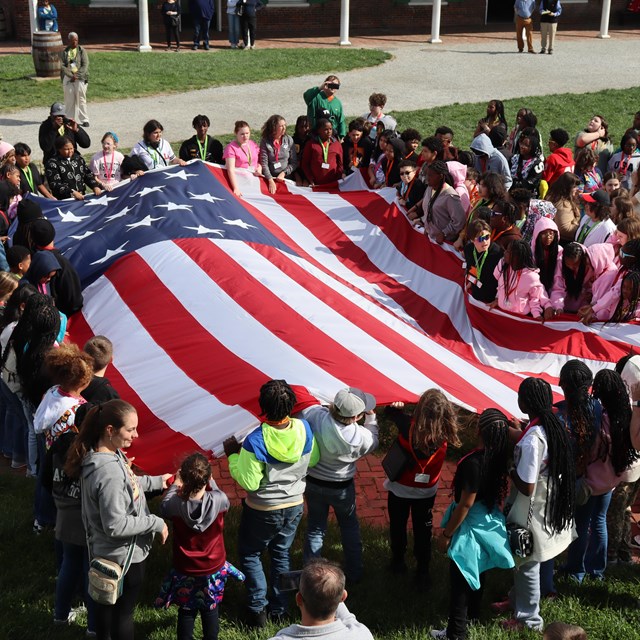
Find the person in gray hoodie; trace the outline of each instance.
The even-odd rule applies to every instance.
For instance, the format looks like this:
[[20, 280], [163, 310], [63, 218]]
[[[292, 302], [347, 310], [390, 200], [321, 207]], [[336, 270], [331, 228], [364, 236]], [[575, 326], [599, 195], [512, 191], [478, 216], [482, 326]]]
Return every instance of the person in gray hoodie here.
[[[357, 515], [354, 478], [356, 471], [356, 461], [378, 447], [378, 428], [375, 410], [376, 401], [374, 397], [356, 388], [346, 388], [339, 391], [329, 407], [314, 405], [302, 411], [299, 416], [309, 422], [320, 452], [320, 459], [317, 465], [309, 469], [305, 494], [308, 512], [304, 551], [305, 562], [313, 557], [320, 557], [327, 526], [329, 508], [333, 508], [340, 528], [345, 560], [346, 576], [352, 583], [361, 580], [363, 570], [362, 557], [362, 545]], [[357, 423], [364, 415], [364, 426]]]
[[133, 545], [131, 563], [123, 581], [122, 594], [114, 605], [96, 604], [96, 628], [98, 640], [133, 640], [133, 614], [138, 594], [143, 582], [145, 563], [156, 533], [160, 534], [163, 545], [168, 536], [168, 528], [163, 519], [150, 513], [144, 493], [165, 488], [171, 473], [160, 476], [136, 476], [123, 450], [128, 449], [137, 437], [138, 416], [134, 407], [123, 400], [115, 399], [90, 409], [83, 421], [81, 428], [68, 453], [65, 471], [69, 479], [80, 478], [83, 523], [86, 527], [90, 558], [99, 557], [124, 565], [129, 551]]
[[481, 133], [473, 139], [470, 147], [475, 156], [475, 162], [474, 167], [482, 174], [488, 171], [493, 171], [504, 177], [506, 190], [510, 189], [512, 182], [512, 177], [508, 162], [504, 155], [495, 148], [488, 135]]

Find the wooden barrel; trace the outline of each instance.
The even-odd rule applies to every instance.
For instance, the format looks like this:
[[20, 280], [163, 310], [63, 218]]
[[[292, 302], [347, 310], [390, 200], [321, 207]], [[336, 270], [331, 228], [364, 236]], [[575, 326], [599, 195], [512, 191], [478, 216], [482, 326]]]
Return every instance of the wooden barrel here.
[[59, 77], [61, 69], [60, 53], [64, 50], [61, 36], [59, 32], [49, 32], [44, 31], [33, 33], [32, 48], [32, 54], [37, 77]]

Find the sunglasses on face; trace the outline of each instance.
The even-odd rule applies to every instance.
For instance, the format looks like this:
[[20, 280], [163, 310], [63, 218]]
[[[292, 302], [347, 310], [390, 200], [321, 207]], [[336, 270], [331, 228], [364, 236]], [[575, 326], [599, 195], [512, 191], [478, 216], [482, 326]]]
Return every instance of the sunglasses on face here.
[[405, 171], [398, 174], [401, 176], [409, 176], [413, 174], [413, 171]]
[[636, 257], [632, 254], [630, 254], [625, 252], [621, 249], [619, 252], [620, 257], [625, 258], [633, 258]]
[[486, 234], [484, 235], [478, 236], [476, 239], [477, 242], [484, 242], [490, 240], [490, 234]]
[[496, 211], [492, 211], [491, 215], [493, 216], [491, 217], [499, 216], [503, 216], [503, 213]]

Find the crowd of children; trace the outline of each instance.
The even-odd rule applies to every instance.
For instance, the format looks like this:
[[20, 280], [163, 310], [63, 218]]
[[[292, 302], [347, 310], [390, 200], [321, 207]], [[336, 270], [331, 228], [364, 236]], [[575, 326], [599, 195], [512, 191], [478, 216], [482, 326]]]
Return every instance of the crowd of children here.
[[[151, 119], [129, 157], [119, 152], [117, 134], [105, 132], [100, 150], [87, 165], [76, 146], [89, 147], [88, 136], [77, 123], [63, 120], [55, 103], [40, 132], [45, 161], [43, 178], [26, 144], [0, 142], [0, 236], [17, 220], [12, 247], [0, 243], [1, 447], [13, 467], [36, 479], [34, 532], [54, 526], [58, 561], [53, 623], [66, 624], [74, 620], [73, 600], [78, 584], [84, 584], [88, 636], [132, 638], [133, 613], [149, 549], [140, 542], [154, 532], [166, 539], [166, 525], [147, 511], [143, 490], [166, 488], [161, 514], [173, 523], [173, 567], [162, 585], [157, 606], [178, 605], [178, 639], [192, 638], [195, 618], [200, 611], [205, 639], [218, 638], [218, 608], [228, 576], [246, 580], [247, 622], [258, 627], [287, 615], [288, 597], [279, 580], [289, 571], [289, 551], [307, 502], [309, 517], [304, 559], [320, 556], [330, 507], [334, 510], [341, 529], [347, 579], [357, 585], [364, 571], [355, 495], [355, 462], [379, 444], [373, 397], [358, 389], [342, 389], [328, 407], [311, 407], [292, 417], [296, 394], [283, 380], [270, 381], [259, 392], [264, 422], [242, 442], [224, 442], [232, 477], [247, 491], [239, 533], [238, 570], [226, 560], [222, 522], [230, 502], [212, 479], [210, 461], [199, 453], [188, 456], [174, 477], [137, 479], [123, 452], [137, 436], [135, 410], [121, 400], [104, 375], [112, 357], [112, 344], [103, 336], [94, 337], [81, 349], [64, 341], [67, 318], [82, 308], [80, 281], [73, 267], [55, 248], [55, 231], [29, 193], [51, 198], [84, 198], [87, 188], [97, 194], [155, 167], [201, 159], [225, 164], [231, 190], [241, 198], [236, 171], [245, 169], [265, 179], [272, 195], [286, 178], [300, 185], [327, 185], [358, 171], [371, 189], [396, 188], [398, 208], [435, 243], [450, 243], [463, 254], [468, 295], [490, 307], [547, 321], [567, 313], [585, 322], [632, 322], [640, 318], [640, 111], [615, 150], [604, 116], [594, 116], [568, 149], [569, 134], [561, 128], [551, 130], [546, 159], [535, 113], [523, 107], [511, 132], [500, 100], [491, 100], [467, 151], [453, 145], [454, 131], [444, 125], [425, 138], [413, 127], [398, 133], [396, 120], [383, 112], [387, 96], [372, 93], [368, 112], [347, 124], [334, 99], [340, 80], [333, 75], [307, 100], [314, 117], [300, 116], [290, 137], [285, 119], [275, 113], [265, 122], [257, 145], [246, 122], [237, 121], [234, 140], [224, 147], [208, 134], [209, 117], [200, 114], [192, 121], [196, 134], [174, 154], [159, 122]], [[451, 601], [447, 629], [431, 631], [434, 638], [465, 638], [468, 621], [478, 618], [486, 571], [515, 568], [514, 590], [493, 609], [514, 612], [505, 627], [543, 630], [539, 599], [554, 592], [553, 559], [569, 549], [564, 572], [578, 581], [602, 578], [608, 562], [629, 561], [626, 511], [638, 492], [640, 434], [637, 414], [638, 364], [637, 355], [595, 375], [580, 361], [567, 362], [559, 379], [566, 401], [554, 406], [549, 384], [529, 377], [520, 386], [519, 403], [528, 420], [520, 426], [495, 408], [478, 415], [478, 447], [459, 462], [454, 482], [454, 500], [442, 523], [450, 560]], [[417, 590], [429, 590], [433, 507], [447, 446], [459, 446], [457, 411], [442, 393], [432, 388], [424, 393], [410, 416], [399, 402], [385, 409], [399, 433], [386, 459], [391, 564], [394, 571], [406, 571], [407, 521], [412, 517]], [[98, 541], [121, 539], [112, 556], [133, 566], [120, 605], [96, 605], [88, 594], [87, 571]], [[127, 498], [108, 502], [87, 478], [87, 466], [104, 464], [96, 454], [115, 456]], [[121, 509], [132, 522], [126, 532], [110, 529], [101, 518], [111, 509]], [[555, 622], [544, 632], [547, 639], [587, 637], [582, 630]], [[270, 590], [259, 556], [267, 549], [271, 557]], [[530, 542], [517, 547], [515, 531]], [[84, 501], [93, 500], [89, 518]]]

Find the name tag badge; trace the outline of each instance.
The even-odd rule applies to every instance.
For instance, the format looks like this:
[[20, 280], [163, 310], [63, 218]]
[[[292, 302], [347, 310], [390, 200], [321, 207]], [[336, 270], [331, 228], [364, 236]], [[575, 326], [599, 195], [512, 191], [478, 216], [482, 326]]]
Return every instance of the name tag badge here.
[[328, 163], [324, 163], [324, 161], [321, 165], [321, 168], [324, 169], [330, 169], [330, 164]]
[[430, 475], [428, 474], [419, 473], [415, 475], [414, 481], [417, 483], [429, 483], [430, 479]]
[[481, 289], [482, 287], [482, 282], [478, 280], [475, 284], [478, 289]]
[[467, 275], [467, 280], [472, 284], [477, 284], [477, 278], [470, 274], [470, 273], [468, 274]]
[[465, 260], [462, 264], [462, 268], [465, 269], [466, 269], [467, 265], [466, 261]]
[[277, 162], [273, 164], [274, 169], [278, 169], [281, 168], [281, 163], [279, 162]]

